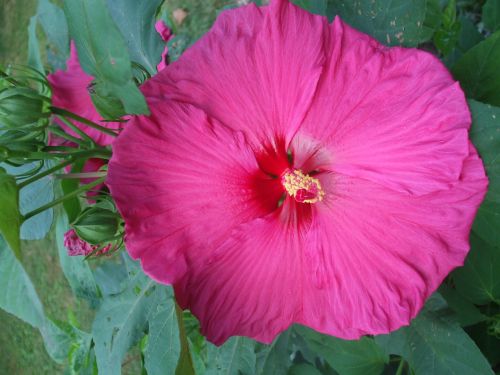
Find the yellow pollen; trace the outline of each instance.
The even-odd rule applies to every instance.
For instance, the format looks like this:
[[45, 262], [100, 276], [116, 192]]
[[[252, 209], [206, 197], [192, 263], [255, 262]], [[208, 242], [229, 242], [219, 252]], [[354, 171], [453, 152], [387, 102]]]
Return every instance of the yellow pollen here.
[[325, 194], [322, 188], [319, 180], [306, 174], [302, 173], [302, 171], [295, 169], [297, 170], [289, 170], [282, 175], [282, 184], [289, 195], [299, 202], [304, 203], [316, 203], [323, 200]]

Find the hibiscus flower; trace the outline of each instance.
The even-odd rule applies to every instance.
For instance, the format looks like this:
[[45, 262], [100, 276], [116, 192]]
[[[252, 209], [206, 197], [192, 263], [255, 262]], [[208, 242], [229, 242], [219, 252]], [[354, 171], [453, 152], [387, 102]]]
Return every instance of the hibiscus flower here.
[[107, 183], [126, 224], [126, 248], [133, 258], [140, 259], [145, 272], [160, 283], [173, 284], [178, 303], [199, 318], [203, 335], [217, 345], [233, 335], [245, 335], [266, 343], [295, 322], [349, 340], [365, 335], [386, 333], [409, 323], [450, 270], [462, 264], [469, 249], [469, 234], [476, 211], [484, 196], [488, 182], [480, 158], [467, 136], [471, 118], [462, 90], [438, 59], [418, 49], [388, 48], [336, 18], [332, 24], [283, 0], [275, 0], [263, 8], [250, 5], [222, 13], [211, 30], [175, 62], [143, 86], [152, 115], [135, 117], [114, 144]]

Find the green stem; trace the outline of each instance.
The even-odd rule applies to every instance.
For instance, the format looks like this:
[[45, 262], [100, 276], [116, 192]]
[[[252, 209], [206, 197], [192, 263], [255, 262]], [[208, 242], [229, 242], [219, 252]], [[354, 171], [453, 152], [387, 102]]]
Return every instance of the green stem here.
[[74, 157], [69, 159], [53, 167], [46, 170], [45, 171], [25, 180], [18, 184], [19, 189], [21, 189], [26, 186], [48, 175], [73, 163], [75, 161]]
[[67, 140], [75, 143], [83, 147], [88, 147], [88, 144], [81, 139], [73, 136], [67, 133], [63, 130], [56, 126], [49, 126], [49, 131], [54, 134]]
[[117, 137], [117, 135], [113, 130], [106, 128], [91, 121], [61, 108], [50, 106], [51, 110], [54, 114], [71, 118], [80, 122], [90, 127], [108, 135], [115, 137]]
[[23, 222], [36, 215], [61, 203], [68, 199], [72, 198], [78, 195], [83, 192], [87, 191], [97, 186], [105, 181], [106, 177], [102, 177], [88, 184], [84, 185], [77, 189], [65, 195], [64, 196], [38, 208], [22, 216], [22, 220]]
[[55, 175], [56, 178], [61, 179], [77, 179], [92, 178], [96, 178], [105, 177], [107, 174], [107, 172], [90, 172], [86, 173], [77, 173], [59, 174]]
[[56, 117], [62, 121], [62, 122], [76, 133], [83, 139], [91, 143], [92, 144], [96, 144], [95, 141], [84, 132], [75, 125], [66, 119], [65, 117], [57, 115], [59, 116]]
[[397, 375], [402, 375], [402, 374], [404, 367], [405, 362], [403, 358], [401, 358], [400, 361], [396, 374]]

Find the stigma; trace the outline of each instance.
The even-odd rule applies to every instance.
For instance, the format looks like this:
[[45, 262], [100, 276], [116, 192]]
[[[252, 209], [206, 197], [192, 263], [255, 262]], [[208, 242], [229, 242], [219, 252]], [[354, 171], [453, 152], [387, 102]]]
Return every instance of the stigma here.
[[319, 202], [323, 200], [325, 194], [318, 179], [310, 176], [297, 169], [292, 170], [288, 169], [282, 175], [281, 182], [286, 192], [298, 202], [303, 203], [308, 203], [310, 204]]

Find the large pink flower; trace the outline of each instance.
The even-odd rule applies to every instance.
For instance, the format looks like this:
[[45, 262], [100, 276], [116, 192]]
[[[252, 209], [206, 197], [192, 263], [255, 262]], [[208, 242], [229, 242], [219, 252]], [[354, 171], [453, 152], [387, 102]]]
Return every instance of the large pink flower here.
[[330, 25], [325, 18], [310, 14], [284, 0], [276, 0], [266, 7], [249, 6], [223, 12], [212, 29], [177, 61], [143, 86], [152, 114], [135, 118], [115, 143], [107, 182], [126, 223], [126, 247], [133, 258], [140, 259], [145, 272], [159, 282], [173, 284], [179, 303], [199, 317], [204, 335], [218, 345], [233, 335], [245, 335], [267, 343], [292, 323], [301, 323], [322, 332], [351, 340], [366, 334], [386, 333], [410, 322], [450, 270], [462, 264], [469, 249], [468, 237], [473, 218], [486, 190], [487, 180], [481, 161], [468, 138], [470, 116], [463, 92], [441, 63], [432, 55], [415, 49], [387, 48], [337, 19]]

